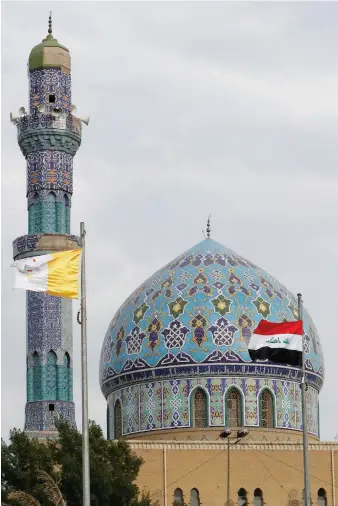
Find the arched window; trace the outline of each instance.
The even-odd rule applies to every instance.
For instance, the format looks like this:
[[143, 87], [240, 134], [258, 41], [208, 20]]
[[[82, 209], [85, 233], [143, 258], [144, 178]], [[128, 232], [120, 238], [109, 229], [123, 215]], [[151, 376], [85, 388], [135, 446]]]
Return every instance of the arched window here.
[[33, 234], [39, 232], [40, 230], [40, 201], [39, 196], [36, 192], [33, 197], [31, 205], [29, 206], [28, 213], [28, 219], [29, 223], [28, 224], [29, 234]]
[[67, 194], [66, 193], [64, 197], [65, 205], [65, 231], [66, 233], [70, 233], [70, 203], [69, 198]]
[[110, 415], [109, 404], [107, 404], [106, 418], [107, 430], [107, 440], [111, 439], [110, 438]]
[[183, 493], [182, 489], [178, 488], [176, 488], [174, 492], [174, 502], [175, 506], [181, 505], [182, 506], [183, 506], [184, 502], [183, 501]]
[[45, 200], [42, 205], [42, 228], [41, 232], [46, 233], [51, 233], [55, 232], [56, 228], [56, 197], [54, 193], [50, 192], [47, 196]]
[[198, 489], [194, 488], [190, 490], [190, 506], [200, 506], [200, 500], [199, 493]]
[[114, 435], [115, 439], [118, 439], [122, 437], [122, 416], [121, 403], [119, 399], [115, 401], [114, 414]]
[[204, 428], [208, 426], [207, 419], [207, 397], [205, 392], [201, 388], [197, 388], [193, 394], [193, 421], [194, 427], [199, 428]]
[[34, 401], [41, 400], [42, 398], [41, 383], [41, 360], [39, 354], [36, 352], [34, 352], [33, 357], [33, 376], [32, 380], [33, 384], [33, 399]]
[[54, 351], [50, 351], [47, 356], [46, 379], [46, 400], [57, 400], [57, 357]]
[[237, 388], [233, 387], [228, 390], [226, 397], [226, 423], [227, 427], [240, 427], [242, 424], [242, 414], [241, 395]]
[[256, 488], [254, 491], [254, 495], [253, 506], [263, 506], [263, 494], [261, 489], [260, 488]]
[[317, 506], [327, 506], [327, 499], [326, 492], [324, 488], [320, 488], [318, 491], [317, 496]]
[[247, 492], [244, 488], [240, 488], [238, 491], [238, 493], [237, 506], [247, 506]]
[[69, 210], [70, 212], [69, 201], [69, 196], [65, 193], [61, 201], [56, 202], [56, 233], [70, 233], [70, 217]]
[[64, 358], [64, 365], [67, 370], [67, 382], [68, 390], [67, 388], [68, 401], [71, 402], [73, 401], [72, 391], [73, 389], [72, 381], [73, 382], [72, 374], [71, 361], [68, 352], [66, 352]]
[[272, 395], [270, 391], [265, 388], [261, 393], [259, 398], [260, 418], [260, 426], [264, 428], [274, 428], [274, 405]]
[[67, 351], [64, 355], [63, 362], [62, 366], [57, 367], [58, 377], [58, 400], [68, 401], [72, 401], [72, 370], [70, 366], [70, 357]]

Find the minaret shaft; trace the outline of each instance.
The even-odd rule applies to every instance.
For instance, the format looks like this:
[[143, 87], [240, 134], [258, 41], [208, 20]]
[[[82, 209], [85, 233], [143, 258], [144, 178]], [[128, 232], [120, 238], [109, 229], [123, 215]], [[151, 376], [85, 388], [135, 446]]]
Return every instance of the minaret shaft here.
[[[15, 259], [44, 254], [59, 250], [74, 249], [80, 247], [80, 239], [70, 234], [71, 206], [73, 187], [73, 158], [81, 142], [81, 122], [70, 114], [71, 95], [70, 59], [68, 50], [56, 41], [51, 34], [51, 19], [49, 25], [49, 34], [44, 41], [32, 50], [29, 60], [29, 114], [24, 114], [16, 122], [18, 129], [18, 142], [27, 164], [27, 185], [28, 235], [17, 238], [13, 244], [13, 255]], [[36, 292], [27, 292], [27, 395], [25, 429], [29, 434], [42, 438], [56, 435], [55, 420], [62, 417], [75, 425], [75, 407], [73, 401], [73, 375], [72, 304], [71, 300]]]

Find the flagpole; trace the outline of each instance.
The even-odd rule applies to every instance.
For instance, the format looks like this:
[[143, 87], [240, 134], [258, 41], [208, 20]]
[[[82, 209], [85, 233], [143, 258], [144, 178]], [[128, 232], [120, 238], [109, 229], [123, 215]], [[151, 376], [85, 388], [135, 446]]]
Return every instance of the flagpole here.
[[81, 276], [81, 349], [82, 371], [82, 470], [83, 492], [83, 506], [90, 506], [90, 479], [89, 456], [89, 437], [88, 402], [88, 384], [87, 361], [87, 326], [86, 303], [86, 288], [85, 265], [85, 236], [86, 234], [84, 222], [80, 222], [80, 230], [82, 249]]
[[[305, 361], [304, 338], [304, 330], [303, 328], [302, 337], [302, 369], [301, 382], [302, 404], [303, 435], [303, 449], [304, 471], [304, 506], [311, 506], [310, 482], [309, 477], [309, 466], [308, 443], [308, 420], [307, 405], [306, 392], [307, 388], [305, 378]], [[299, 319], [303, 322], [302, 294], [297, 294], [298, 300], [298, 315]]]

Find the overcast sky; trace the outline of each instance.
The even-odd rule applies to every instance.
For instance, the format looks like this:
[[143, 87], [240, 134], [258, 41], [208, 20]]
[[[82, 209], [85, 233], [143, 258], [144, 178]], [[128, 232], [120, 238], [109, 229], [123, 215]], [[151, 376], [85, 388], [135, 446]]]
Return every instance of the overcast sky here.
[[[26, 164], [17, 144], [15, 128], [9, 121], [9, 113], [28, 103], [27, 61], [30, 50], [46, 36], [49, 8], [53, 11], [53, 35], [70, 49], [72, 60], [72, 98], [80, 115], [90, 115], [89, 128], [83, 127], [83, 143], [74, 161], [74, 192], [72, 208], [72, 232], [77, 234], [80, 221], [85, 221], [87, 232], [87, 255], [89, 359], [89, 414], [105, 429], [106, 410], [98, 379], [101, 344], [111, 319], [125, 298], [150, 274], [201, 240], [209, 212], [212, 216], [212, 237], [267, 270], [294, 293], [300, 292], [320, 334], [325, 357], [326, 377], [320, 397], [321, 439], [331, 440], [338, 431], [337, 383], [338, 379], [337, 287], [338, 283], [338, 97], [338, 3], [166, 3], [4, 2], [2, 6], [2, 435], [7, 438], [10, 427], [23, 428], [26, 386], [25, 292], [12, 290], [12, 239], [27, 233], [26, 184]], [[80, 303], [74, 302], [74, 388], [77, 423], [81, 428], [80, 333], [75, 317]]]

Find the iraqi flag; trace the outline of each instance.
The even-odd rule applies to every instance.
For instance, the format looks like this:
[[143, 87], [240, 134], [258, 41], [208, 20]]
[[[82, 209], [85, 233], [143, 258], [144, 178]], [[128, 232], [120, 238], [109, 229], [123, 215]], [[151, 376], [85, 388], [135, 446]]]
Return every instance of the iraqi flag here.
[[251, 337], [248, 347], [249, 355], [253, 361], [262, 360], [266, 360], [277, 363], [297, 366], [301, 366], [302, 362], [302, 343], [303, 325], [302, 321], [298, 321], [278, 323], [272, 323], [265, 320], [261, 320]]

